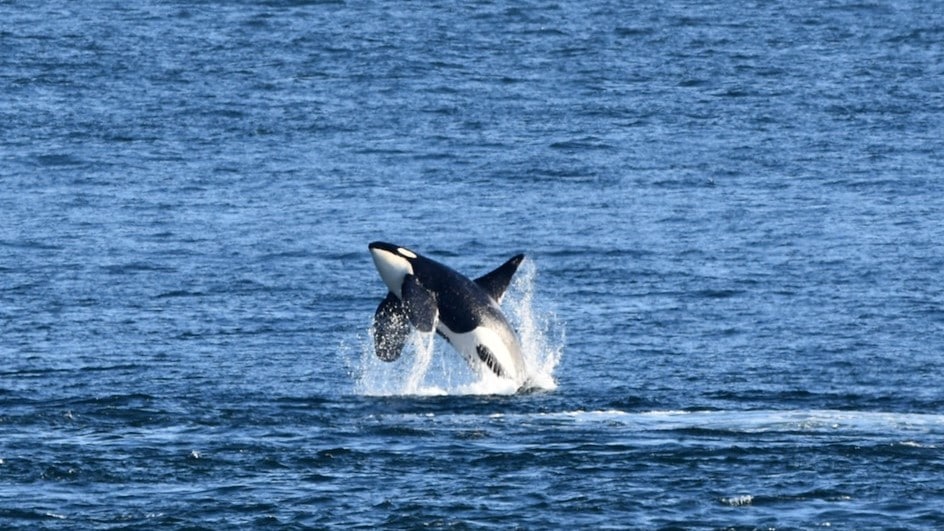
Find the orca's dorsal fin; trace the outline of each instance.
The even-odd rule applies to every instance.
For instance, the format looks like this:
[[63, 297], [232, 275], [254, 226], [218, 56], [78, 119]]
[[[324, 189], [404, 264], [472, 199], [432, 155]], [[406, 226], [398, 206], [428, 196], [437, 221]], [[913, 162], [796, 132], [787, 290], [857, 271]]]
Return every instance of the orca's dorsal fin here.
[[401, 301], [393, 293], [389, 293], [377, 308], [372, 326], [375, 348], [375, 353], [381, 360], [390, 362], [399, 358], [409, 333], [409, 321]]
[[491, 298], [500, 303], [508, 287], [513, 276], [525, 257], [522, 253], [513, 257], [496, 269], [485, 275], [475, 280], [475, 281]]

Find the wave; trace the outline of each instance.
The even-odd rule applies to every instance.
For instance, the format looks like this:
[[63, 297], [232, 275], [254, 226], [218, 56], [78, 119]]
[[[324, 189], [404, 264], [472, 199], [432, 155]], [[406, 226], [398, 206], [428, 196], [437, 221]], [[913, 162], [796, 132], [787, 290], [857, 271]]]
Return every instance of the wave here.
[[[680, 431], [756, 433], [769, 433], [890, 434], [894, 433], [903, 436], [929, 434], [944, 435], [944, 415], [939, 414], [836, 410], [718, 410], [706, 411], [656, 410], [633, 412], [613, 409], [609, 410], [577, 410], [553, 413], [538, 413], [543, 419], [581, 423], [596, 423], [628, 427], [642, 431]], [[901, 442], [905, 445], [925, 447], [925, 444], [906, 439]]]

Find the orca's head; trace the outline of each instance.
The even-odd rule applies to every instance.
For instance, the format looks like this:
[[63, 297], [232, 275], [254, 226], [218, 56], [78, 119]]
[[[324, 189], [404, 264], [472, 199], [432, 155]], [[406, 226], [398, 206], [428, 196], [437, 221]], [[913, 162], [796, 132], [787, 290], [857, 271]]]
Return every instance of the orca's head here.
[[413, 261], [417, 259], [417, 254], [408, 249], [384, 242], [373, 242], [368, 245], [376, 267], [381, 277], [391, 292], [400, 297], [402, 285], [405, 277], [413, 274]]

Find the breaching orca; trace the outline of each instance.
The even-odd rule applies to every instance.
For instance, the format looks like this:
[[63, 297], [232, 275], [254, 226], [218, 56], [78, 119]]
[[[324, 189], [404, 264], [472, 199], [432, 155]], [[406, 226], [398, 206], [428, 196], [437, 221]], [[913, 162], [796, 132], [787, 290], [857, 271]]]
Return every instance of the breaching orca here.
[[419, 331], [428, 333], [434, 330], [442, 336], [475, 368], [486, 367], [500, 377], [511, 379], [523, 385], [526, 375], [519, 340], [500, 308], [499, 304], [513, 276], [524, 258], [520, 253], [493, 271], [473, 281], [445, 265], [402, 247], [382, 242], [373, 242], [368, 245], [374, 262], [390, 292], [376, 310], [372, 327], [377, 356], [386, 361], [395, 361], [400, 355], [412, 325]]

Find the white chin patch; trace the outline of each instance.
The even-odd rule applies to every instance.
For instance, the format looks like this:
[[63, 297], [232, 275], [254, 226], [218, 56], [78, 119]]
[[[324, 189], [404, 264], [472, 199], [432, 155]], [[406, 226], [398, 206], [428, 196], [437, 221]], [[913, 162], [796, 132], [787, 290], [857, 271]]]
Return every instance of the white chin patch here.
[[[389, 290], [399, 297], [401, 297], [401, 289], [403, 281], [406, 275], [413, 274], [412, 266], [407, 259], [390, 252], [378, 249], [372, 249], [371, 254], [377, 269]], [[402, 252], [402, 248], [397, 251]]]

